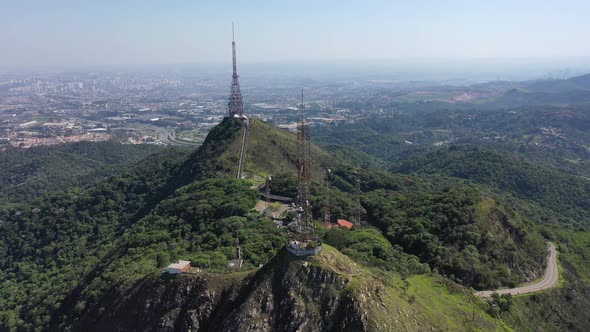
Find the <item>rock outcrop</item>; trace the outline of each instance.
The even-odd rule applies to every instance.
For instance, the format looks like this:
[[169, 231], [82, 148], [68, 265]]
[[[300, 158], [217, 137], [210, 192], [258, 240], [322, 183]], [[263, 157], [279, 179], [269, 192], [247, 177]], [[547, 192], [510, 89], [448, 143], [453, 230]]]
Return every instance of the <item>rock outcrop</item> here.
[[162, 276], [151, 276], [122, 292], [113, 289], [96, 308], [90, 310], [74, 325], [100, 331], [308, 331], [365, 331], [366, 326], [360, 304], [349, 289], [350, 276], [361, 272], [351, 260], [329, 247], [326, 252], [317, 257], [302, 259], [294, 256], [283, 250], [267, 265], [252, 273], [212, 274], [202, 273], [181, 275], [176, 277]]

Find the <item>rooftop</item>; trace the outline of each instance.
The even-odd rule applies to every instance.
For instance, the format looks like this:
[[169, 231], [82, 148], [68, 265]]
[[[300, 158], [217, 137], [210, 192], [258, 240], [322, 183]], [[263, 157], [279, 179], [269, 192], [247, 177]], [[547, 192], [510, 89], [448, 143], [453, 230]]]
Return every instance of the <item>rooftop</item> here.
[[338, 219], [337, 224], [342, 227], [347, 227], [345, 228], [350, 229], [354, 226], [353, 225], [351, 222], [344, 219]]
[[167, 267], [170, 269], [182, 269], [187, 265], [191, 263], [190, 261], [180, 260], [178, 262], [171, 264]]

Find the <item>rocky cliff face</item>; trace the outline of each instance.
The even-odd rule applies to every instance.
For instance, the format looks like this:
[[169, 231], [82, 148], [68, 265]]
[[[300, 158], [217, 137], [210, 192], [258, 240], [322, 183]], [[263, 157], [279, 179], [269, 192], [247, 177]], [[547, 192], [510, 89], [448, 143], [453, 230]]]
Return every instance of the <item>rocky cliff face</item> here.
[[99, 304], [89, 309], [71, 328], [75, 331], [300, 331], [440, 331], [504, 330], [502, 326], [485, 313], [479, 304], [467, 304], [475, 298], [461, 293], [470, 292], [457, 285], [449, 288], [440, 283], [444, 278], [427, 276], [418, 276], [402, 280], [398, 276], [358, 265], [332, 247], [325, 245], [321, 254], [303, 259], [296, 257], [283, 250], [265, 266], [257, 270], [220, 274], [192, 272], [174, 277], [156, 275], [148, 277], [125, 289], [112, 289]]
[[[256, 272], [219, 275], [200, 273], [169, 277], [154, 276], [144, 279], [132, 288], [122, 292], [112, 290], [101, 304], [84, 315], [74, 328], [99, 331], [207, 331], [211, 330], [226, 331], [363, 331], [367, 329], [359, 307], [348, 288], [350, 281], [347, 275], [354, 272], [355, 265], [350, 261], [341, 264], [345, 271], [336, 271], [324, 263], [329, 259], [329, 251], [306, 261], [282, 251], [275, 259]], [[337, 260], [347, 259], [338, 253]]]

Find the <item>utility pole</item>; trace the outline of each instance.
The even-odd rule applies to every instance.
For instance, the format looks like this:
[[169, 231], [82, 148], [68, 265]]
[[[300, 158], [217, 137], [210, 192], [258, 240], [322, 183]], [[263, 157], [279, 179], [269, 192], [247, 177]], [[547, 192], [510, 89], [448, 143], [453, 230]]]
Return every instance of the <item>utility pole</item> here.
[[265, 193], [266, 205], [266, 210], [268, 210], [270, 206], [270, 201], [271, 183], [271, 178], [269, 175], [266, 179]]
[[240, 261], [242, 260], [241, 249], [239, 239], [239, 234], [237, 230], [236, 231], [236, 258], [239, 262]]
[[360, 173], [358, 165], [355, 170], [355, 215], [356, 227], [361, 226], [361, 203], [360, 196], [361, 192], [360, 187]]
[[330, 199], [329, 189], [330, 183], [330, 178], [329, 178], [331, 171], [332, 170], [328, 168], [325, 172], [325, 207], [324, 222], [324, 226], [329, 229], [331, 222], [331, 218]]

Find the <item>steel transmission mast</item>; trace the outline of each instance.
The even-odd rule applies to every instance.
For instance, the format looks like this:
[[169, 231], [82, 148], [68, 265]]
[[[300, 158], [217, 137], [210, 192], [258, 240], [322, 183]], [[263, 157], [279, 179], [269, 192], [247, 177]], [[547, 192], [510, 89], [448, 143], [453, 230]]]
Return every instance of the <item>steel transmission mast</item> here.
[[239, 118], [244, 128], [238, 163], [238, 167], [236, 175], [236, 178], [242, 178], [242, 174], [247, 158], [247, 148], [249, 136], [249, 121], [243, 112], [244, 107], [243, 104], [243, 98], [240, 89], [238, 78], [237, 69], [236, 48], [235, 44], [234, 25], [232, 21], [232, 53], [233, 69], [231, 89], [228, 106], [228, 116], [231, 118]]
[[229, 112], [229, 117], [243, 117], [243, 98], [241, 93], [238, 79], [236, 57], [236, 50], [234, 34], [234, 25], [232, 21], [232, 48], [233, 68], [232, 81], [231, 85], [231, 89], [228, 106]]
[[297, 165], [298, 183], [296, 205], [296, 211], [297, 215], [294, 221], [296, 226], [295, 233], [291, 235], [285, 249], [296, 256], [306, 256], [318, 254], [322, 249], [322, 244], [319, 238], [317, 238], [312, 220], [311, 210], [309, 201], [310, 197], [311, 172], [310, 131], [309, 123], [306, 120], [303, 113], [304, 108], [303, 97], [303, 89], [301, 95], [301, 113], [299, 122], [297, 128], [298, 129], [297, 136], [299, 151], [299, 159]]
[[300, 209], [301, 217], [299, 221], [301, 224], [301, 233], [310, 235], [313, 231], [312, 228], [311, 211], [309, 202], [311, 177], [310, 170], [311, 155], [310, 154], [310, 135], [309, 124], [305, 119], [303, 113], [304, 104], [303, 103], [303, 89], [301, 95], [301, 112], [297, 135], [299, 147], [298, 176], [298, 187], [297, 204]]

